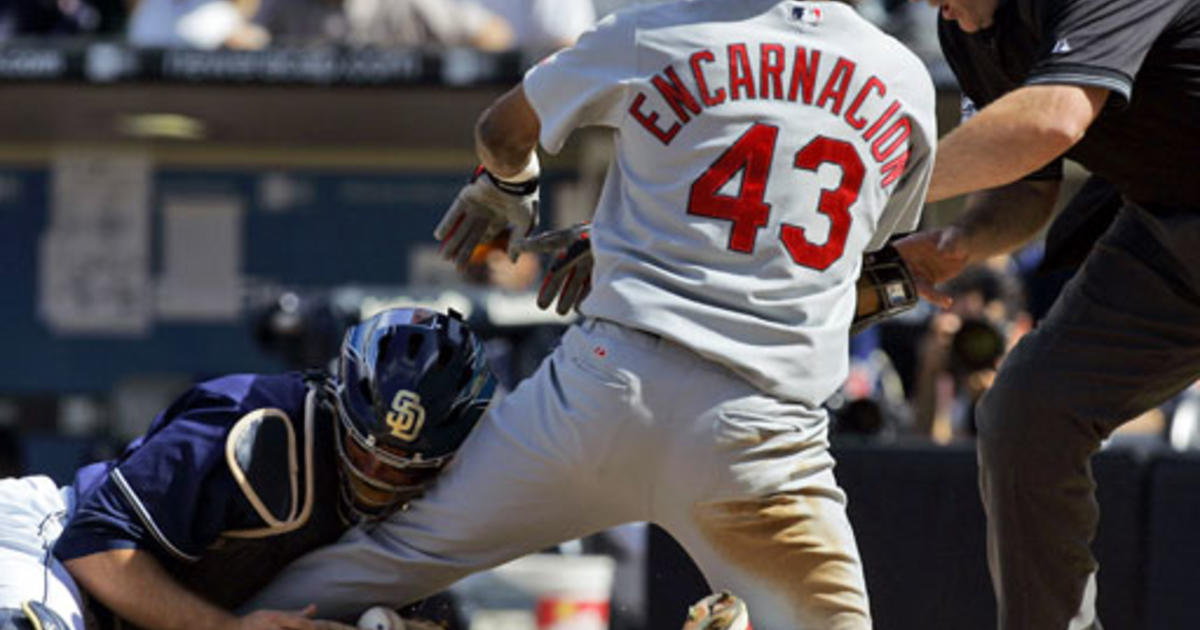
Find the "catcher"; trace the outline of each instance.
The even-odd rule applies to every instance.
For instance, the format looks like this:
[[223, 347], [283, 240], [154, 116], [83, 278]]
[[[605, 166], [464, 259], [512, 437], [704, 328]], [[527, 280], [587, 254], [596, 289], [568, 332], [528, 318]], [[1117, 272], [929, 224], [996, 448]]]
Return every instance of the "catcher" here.
[[338, 630], [343, 624], [314, 620], [315, 606], [296, 611], [258, 610], [240, 617], [229, 613], [297, 556], [334, 541], [351, 526], [370, 527], [419, 496], [452, 457], [489, 402], [494, 383], [478, 339], [455, 312], [445, 315], [420, 308], [385, 311], [348, 330], [341, 347], [339, 373], [334, 377], [316, 373], [238, 374], [199, 383], [174, 401], [120, 457], [80, 468], [72, 485], [59, 488], [46, 477], [0, 479], [0, 630], [79, 630], [97, 628], [136, 626], [150, 630]]

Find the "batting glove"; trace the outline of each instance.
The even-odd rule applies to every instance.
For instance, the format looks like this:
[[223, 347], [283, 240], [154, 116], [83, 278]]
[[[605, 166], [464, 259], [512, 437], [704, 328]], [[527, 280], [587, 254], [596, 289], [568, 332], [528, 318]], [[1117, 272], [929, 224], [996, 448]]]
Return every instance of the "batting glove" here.
[[544, 275], [537, 299], [537, 306], [546, 311], [557, 300], [556, 313], [564, 316], [572, 310], [578, 310], [579, 305], [590, 291], [594, 262], [589, 237], [590, 225], [585, 223], [563, 229], [550, 231], [530, 237], [517, 246], [520, 250], [556, 254], [555, 258]]
[[864, 254], [860, 276], [856, 284], [857, 298], [856, 312], [851, 322], [850, 335], [855, 335], [875, 323], [900, 314], [916, 306], [918, 299], [918, 287], [917, 282], [897, 249], [891, 245], [886, 245], [878, 251]]
[[502, 181], [480, 166], [468, 184], [462, 188], [434, 231], [434, 237], [442, 243], [440, 251], [445, 259], [454, 261], [459, 267], [465, 267], [477, 245], [492, 241], [506, 229], [511, 229], [508, 254], [515, 260], [520, 242], [537, 227], [538, 219], [538, 177], [519, 182]]

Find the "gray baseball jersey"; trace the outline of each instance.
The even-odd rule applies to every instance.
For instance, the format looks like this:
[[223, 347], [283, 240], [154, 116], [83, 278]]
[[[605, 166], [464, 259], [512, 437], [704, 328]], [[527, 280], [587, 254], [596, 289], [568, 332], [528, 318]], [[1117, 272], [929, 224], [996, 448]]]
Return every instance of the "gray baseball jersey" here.
[[526, 74], [524, 89], [541, 122], [541, 144], [554, 153], [576, 127], [592, 125], [612, 128], [620, 138], [593, 224], [594, 275], [592, 292], [581, 307], [582, 313], [662, 335], [736, 371], [765, 392], [818, 405], [846, 378], [848, 337], [862, 252], [879, 248], [892, 233], [916, 228], [933, 161], [936, 135], [934, 86], [920, 59], [845, 5], [832, 2], [691, 0], [608, 16], [574, 46], [551, 57]]

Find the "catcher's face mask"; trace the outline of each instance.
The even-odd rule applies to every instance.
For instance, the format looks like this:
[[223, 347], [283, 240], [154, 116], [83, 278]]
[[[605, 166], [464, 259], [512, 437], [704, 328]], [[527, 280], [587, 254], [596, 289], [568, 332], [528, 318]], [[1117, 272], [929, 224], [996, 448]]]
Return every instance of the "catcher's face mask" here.
[[422, 492], [452, 456], [478, 420], [490, 398], [493, 382], [480, 342], [457, 313], [442, 314], [425, 309], [387, 309], [348, 329], [343, 341], [337, 377], [330, 385], [337, 421], [336, 437], [344, 507], [354, 518], [372, 520], [384, 518]]
[[428, 459], [374, 444], [373, 440], [357, 434], [343, 419], [337, 432], [337, 447], [340, 463], [343, 499], [354, 516], [360, 520], [378, 520], [386, 517], [423, 492], [426, 486], [440, 472], [451, 456]]

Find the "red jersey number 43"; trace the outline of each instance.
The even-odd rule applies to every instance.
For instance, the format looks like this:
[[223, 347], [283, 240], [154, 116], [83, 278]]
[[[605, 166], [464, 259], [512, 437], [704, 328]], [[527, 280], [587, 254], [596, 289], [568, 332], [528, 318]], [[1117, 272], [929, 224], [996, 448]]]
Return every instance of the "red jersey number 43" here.
[[[748, 253], [753, 251], [759, 229], [767, 225], [771, 207], [764, 198], [779, 131], [775, 126], [757, 122], [709, 167], [691, 186], [687, 210], [689, 214], [727, 220], [732, 223], [727, 248], [733, 251]], [[864, 179], [865, 167], [855, 148], [848, 142], [820, 135], [795, 153], [793, 168], [816, 172], [823, 163], [840, 166], [842, 175], [838, 188], [821, 190], [817, 210], [830, 220], [829, 235], [823, 244], [816, 244], [808, 239], [803, 227], [787, 223], [781, 225], [779, 237], [785, 249], [796, 264], [818, 270], [825, 270], [842, 256], [852, 220], [849, 209], [857, 199]], [[737, 197], [718, 193], [740, 171], [743, 176]]]

